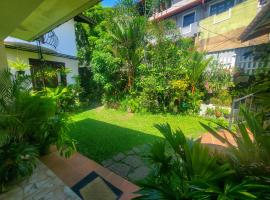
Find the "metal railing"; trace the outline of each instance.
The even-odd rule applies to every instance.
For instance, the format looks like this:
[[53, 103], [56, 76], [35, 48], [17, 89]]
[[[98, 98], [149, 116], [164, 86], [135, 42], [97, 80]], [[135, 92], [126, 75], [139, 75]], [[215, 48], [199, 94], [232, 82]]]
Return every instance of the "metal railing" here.
[[253, 105], [254, 99], [254, 93], [253, 93], [251, 94], [250, 94], [240, 98], [234, 99], [232, 103], [231, 112], [229, 120], [229, 128], [231, 129], [234, 122], [243, 120], [239, 114], [240, 108], [242, 106], [244, 106], [250, 111], [254, 109], [254, 103]]

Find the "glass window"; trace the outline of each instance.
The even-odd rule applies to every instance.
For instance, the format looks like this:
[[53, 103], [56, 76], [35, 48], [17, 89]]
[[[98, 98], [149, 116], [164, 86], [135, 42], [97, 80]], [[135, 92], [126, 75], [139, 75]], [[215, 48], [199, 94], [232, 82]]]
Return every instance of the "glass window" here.
[[183, 27], [186, 27], [195, 22], [195, 12], [188, 14], [183, 17]]
[[234, 0], [224, 0], [226, 1], [222, 1], [218, 3], [211, 5], [210, 10], [210, 16], [217, 14], [219, 14], [228, 10], [234, 6]]

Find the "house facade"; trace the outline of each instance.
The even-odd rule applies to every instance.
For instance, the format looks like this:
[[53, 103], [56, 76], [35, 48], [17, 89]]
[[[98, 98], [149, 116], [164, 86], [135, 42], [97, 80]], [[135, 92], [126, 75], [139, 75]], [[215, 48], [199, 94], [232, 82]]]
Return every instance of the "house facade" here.
[[252, 56], [247, 54], [254, 46], [269, 42], [269, 35], [268, 34], [243, 42], [239, 40], [241, 34], [262, 8], [269, 1], [265, 0], [172, 0], [170, 3], [164, 4], [158, 10], [157, 9], [149, 20], [159, 20], [170, 19], [175, 21], [180, 34], [183, 37], [190, 37], [194, 38], [196, 48], [201, 51], [205, 51], [208, 55], [213, 57], [223, 65], [231, 70], [236, 66], [239, 70], [251, 75], [256, 68], [260, 67], [258, 62], [255, 61]]
[[[54, 69], [62, 67], [68, 72], [65, 76], [61, 76], [59, 72], [55, 78], [53, 87], [62, 84], [66, 85], [75, 83], [74, 77], [78, 76], [78, 66], [76, 42], [75, 33], [75, 23], [74, 19], [72, 19], [59, 26], [52, 31], [42, 36], [40, 42], [37, 41], [31, 42], [26, 41], [12, 37], [7, 37], [4, 41], [5, 46], [5, 50], [7, 57], [8, 61], [15, 61], [18, 59], [21, 61], [30, 65], [30, 69], [26, 69], [25, 73], [29, 75], [33, 75], [44, 66], [48, 66]], [[34, 87], [38, 87], [39, 81], [32, 77], [32, 83]], [[15, 74], [17, 70], [10, 68], [11, 73]]]

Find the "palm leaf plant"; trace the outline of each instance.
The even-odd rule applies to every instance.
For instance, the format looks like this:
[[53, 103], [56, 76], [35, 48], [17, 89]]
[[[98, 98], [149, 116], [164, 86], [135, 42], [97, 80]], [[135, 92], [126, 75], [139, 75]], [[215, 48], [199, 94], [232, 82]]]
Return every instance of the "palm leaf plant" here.
[[107, 30], [113, 44], [112, 52], [123, 61], [123, 70], [126, 71], [128, 80], [127, 85], [129, 91], [132, 87], [134, 82], [135, 74], [136, 69], [142, 60], [143, 56], [142, 55], [142, 47], [144, 39], [145, 27], [145, 19], [141, 17], [131, 16], [121, 16], [123, 17], [113, 18], [111, 24]]
[[67, 121], [64, 115], [57, 114], [56, 102], [55, 98], [48, 96], [32, 94], [31, 87], [26, 85], [29, 83], [29, 77], [21, 76], [13, 77], [8, 70], [5, 70], [0, 72], [0, 81], [1, 85], [0, 94], [0, 181], [1, 191], [5, 190], [5, 187], [19, 178], [27, 176], [31, 174], [35, 166], [36, 160], [40, 154], [52, 144], [56, 145], [60, 151], [61, 154], [67, 157], [75, 150], [74, 141], [69, 138], [67, 134]]
[[[179, 129], [175, 131], [172, 130], [169, 124], [154, 125], [162, 134], [166, 140], [164, 141], [159, 141], [153, 145], [149, 159], [155, 164], [155, 169], [152, 175], [141, 184], [142, 188], [139, 192], [142, 196], [138, 197], [138, 199], [234, 199], [241, 194], [243, 198], [249, 199], [250, 196], [251, 200], [254, 196], [250, 191], [251, 185], [247, 182], [239, 183], [237, 180], [236, 175], [229, 162], [219, 159], [219, 157], [213, 155], [208, 147], [201, 144], [199, 140], [195, 141], [185, 137], [183, 132]], [[253, 186], [259, 188], [259, 184]]]
[[189, 56], [188, 59], [187, 63], [189, 64], [188, 66], [188, 70], [187, 74], [190, 82], [191, 84], [191, 90], [192, 94], [194, 94], [196, 86], [201, 77], [211, 61], [210, 57], [209, 59], [205, 58], [205, 55], [201, 53], [196, 51], [192, 51]]

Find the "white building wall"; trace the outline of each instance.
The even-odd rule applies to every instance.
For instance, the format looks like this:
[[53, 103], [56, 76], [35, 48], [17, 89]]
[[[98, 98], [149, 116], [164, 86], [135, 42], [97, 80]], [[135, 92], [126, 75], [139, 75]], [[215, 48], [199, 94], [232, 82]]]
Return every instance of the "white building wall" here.
[[[42, 45], [42, 46], [53, 50], [57, 52], [58, 53], [64, 54], [72, 56], [76, 56], [77, 54], [76, 44], [75, 27], [75, 23], [73, 19], [72, 19], [59, 26], [53, 30], [58, 38], [59, 42], [59, 43], [56, 49], [49, 45], [43, 44]], [[32, 42], [28, 42], [23, 40], [11, 37], [7, 37], [5, 40], [5, 42], [15, 42], [28, 44], [37, 45], [37, 43], [36, 41]]]
[[[65, 67], [71, 70], [71, 72], [67, 74], [67, 84], [74, 84], [75, 82], [74, 76], [78, 76], [78, 60], [66, 58], [55, 56], [43, 54], [45, 60], [50, 61], [62, 62], [65, 63]], [[6, 48], [7, 59], [12, 61], [16, 61], [17, 58], [29, 64], [29, 58], [38, 59], [39, 57], [38, 53], [26, 51], [24, 51], [13, 49]], [[30, 75], [31, 73], [29, 69], [28, 71], [27, 69], [26, 74]], [[11, 73], [15, 74], [15, 69], [14, 71], [11, 67]]]
[[53, 30], [58, 37], [59, 41], [59, 43], [56, 49], [57, 52], [60, 53], [73, 56], [77, 56], [76, 40], [75, 31], [74, 20], [72, 19]]

